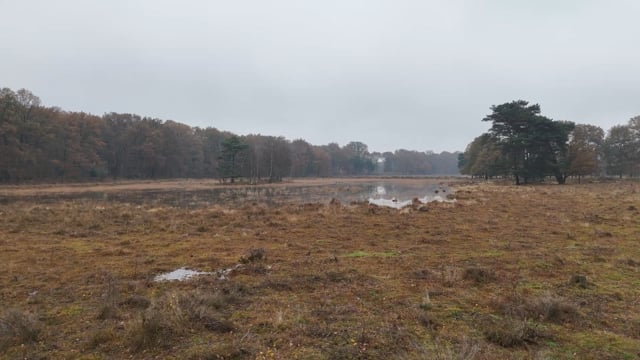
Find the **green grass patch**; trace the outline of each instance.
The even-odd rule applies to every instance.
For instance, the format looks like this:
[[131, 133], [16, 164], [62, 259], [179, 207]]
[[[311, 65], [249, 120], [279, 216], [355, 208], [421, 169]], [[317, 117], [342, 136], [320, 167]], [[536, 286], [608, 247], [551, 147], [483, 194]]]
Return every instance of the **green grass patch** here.
[[481, 253], [480, 256], [485, 257], [493, 258], [494, 257], [501, 257], [505, 255], [505, 252], [500, 250], [489, 250]]
[[575, 333], [572, 337], [576, 347], [573, 350], [574, 353], [592, 355], [596, 358], [613, 358], [609, 356], [621, 359], [635, 359], [637, 354], [638, 344], [637, 340], [625, 337], [620, 335], [605, 331], [594, 331], [592, 332], [587, 332]]

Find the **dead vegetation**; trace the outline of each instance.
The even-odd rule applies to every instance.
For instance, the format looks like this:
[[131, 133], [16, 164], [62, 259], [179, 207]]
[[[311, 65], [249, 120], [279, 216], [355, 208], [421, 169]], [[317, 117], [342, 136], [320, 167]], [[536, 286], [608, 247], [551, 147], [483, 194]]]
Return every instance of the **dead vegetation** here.
[[[519, 187], [489, 184], [457, 183], [455, 204], [427, 204], [426, 211], [410, 208], [401, 211], [355, 203], [265, 205], [259, 202], [233, 206], [174, 206], [154, 197], [141, 197], [127, 203], [125, 192], [117, 198], [60, 198], [12, 197], [10, 201], [0, 201], [0, 263], [4, 264], [0, 284], [0, 301], [6, 308], [0, 315], [0, 358], [174, 358], [197, 359], [469, 359], [534, 358], [630, 359], [639, 357], [640, 304], [637, 300], [640, 226], [640, 183], [616, 183]], [[182, 267], [213, 273], [182, 282], [153, 282], [155, 275]], [[235, 269], [223, 277], [216, 276], [220, 270]]]
[[42, 326], [38, 320], [33, 314], [13, 308], [6, 309], [0, 318], [0, 350], [4, 350], [9, 347], [18, 345], [23, 346], [37, 341], [40, 334]]

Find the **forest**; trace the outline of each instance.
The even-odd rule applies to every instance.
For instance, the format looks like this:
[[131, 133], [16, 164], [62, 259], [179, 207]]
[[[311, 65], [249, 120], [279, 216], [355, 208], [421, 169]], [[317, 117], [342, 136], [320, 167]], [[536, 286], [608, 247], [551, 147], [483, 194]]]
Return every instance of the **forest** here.
[[603, 129], [597, 126], [586, 124], [576, 124], [570, 121], [556, 121], [541, 115], [540, 105], [519, 100], [491, 107], [492, 113], [486, 116], [483, 121], [491, 122], [492, 126], [489, 131], [475, 138], [459, 156], [459, 165], [462, 174], [485, 178], [500, 177], [512, 177], [517, 184], [543, 180], [548, 177], [554, 177], [559, 184], [563, 184], [569, 176], [579, 180], [585, 176], [622, 176], [634, 177], [640, 173], [640, 115], [630, 119], [627, 124], [614, 126], [605, 133]]
[[218, 178], [222, 181], [233, 182], [237, 180], [250, 183], [279, 181], [286, 177], [319, 177], [385, 175], [458, 175], [458, 153], [445, 152], [439, 153], [399, 149], [393, 152], [373, 152], [362, 142], [354, 141], [342, 146], [336, 143], [313, 145], [302, 139], [288, 140], [283, 137], [254, 134], [240, 136], [212, 127], [203, 128], [193, 127], [174, 121], [112, 112], [99, 116], [83, 112], [69, 112], [56, 107], [43, 106], [39, 98], [29, 90], [2, 88], [0, 94], [0, 183], [13, 184], [47, 182], [90, 181], [126, 179], [207, 178]]

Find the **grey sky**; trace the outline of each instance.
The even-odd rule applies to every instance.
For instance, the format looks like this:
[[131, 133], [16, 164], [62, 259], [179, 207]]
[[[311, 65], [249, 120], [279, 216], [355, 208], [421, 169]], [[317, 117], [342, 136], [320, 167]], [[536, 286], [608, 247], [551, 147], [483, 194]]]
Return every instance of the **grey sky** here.
[[385, 151], [400, 148], [419, 150], [461, 150], [490, 125], [480, 121], [493, 105], [521, 98], [541, 105], [543, 114], [552, 118], [599, 125], [605, 129], [640, 114], [640, 1], [627, 0], [475, 0], [424, 1], [326, 0], [320, 1], [286, 0], [180, 1], [0, 0], [0, 87], [27, 88], [40, 97], [46, 105], [99, 114], [115, 111], [176, 120], [194, 126], [211, 126], [241, 134], [256, 133], [305, 139], [314, 144], [359, 140], [369, 145], [370, 150]]

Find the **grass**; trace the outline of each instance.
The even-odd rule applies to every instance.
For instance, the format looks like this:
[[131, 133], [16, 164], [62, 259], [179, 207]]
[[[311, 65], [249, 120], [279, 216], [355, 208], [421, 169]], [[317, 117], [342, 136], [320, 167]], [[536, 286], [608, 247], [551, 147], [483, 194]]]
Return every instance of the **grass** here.
[[489, 318], [483, 321], [482, 329], [486, 339], [490, 342], [506, 348], [519, 347], [523, 347], [529, 345], [536, 345], [551, 337], [540, 329], [539, 324], [525, 320], [519, 320], [507, 317], [508, 318]]
[[351, 258], [372, 257], [389, 257], [396, 256], [398, 255], [394, 252], [370, 252], [358, 250], [344, 255], [344, 257]]
[[37, 341], [41, 332], [41, 325], [37, 320], [34, 315], [14, 308], [6, 310], [0, 318], [0, 350], [5, 350], [12, 346], [18, 345], [23, 346], [26, 344], [33, 343]]
[[[34, 189], [15, 187], [16, 192], [0, 200], [0, 264], [0, 301], [6, 310], [0, 313], [0, 358], [97, 358], [271, 359], [486, 359], [533, 358], [630, 359], [640, 357], [640, 305], [637, 301], [640, 225], [640, 182], [621, 182], [517, 187], [487, 183], [455, 183], [457, 202], [427, 205], [428, 211], [375, 208], [365, 204], [304, 204], [296, 202], [269, 206], [256, 202], [208, 205], [203, 190], [198, 193], [199, 206], [184, 206], [173, 201], [179, 197], [190, 201], [196, 196], [177, 187], [158, 191], [163, 182], [108, 189], [110, 196], [98, 199], [80, 197], [82, 186], [74, 186], [72, 198], [47, 187], [45, 197], [34, 196]], [[154, 275], [182, 267], [208, 272], [231, 268], [241, 263], [225, 280], [205, 275], [186, 282], [153, 282]], [[148, 184], [155, 188], [152, 197], [139, 190]], [[332, 193], [326, 186], [320, 194]]]

